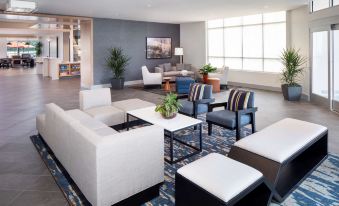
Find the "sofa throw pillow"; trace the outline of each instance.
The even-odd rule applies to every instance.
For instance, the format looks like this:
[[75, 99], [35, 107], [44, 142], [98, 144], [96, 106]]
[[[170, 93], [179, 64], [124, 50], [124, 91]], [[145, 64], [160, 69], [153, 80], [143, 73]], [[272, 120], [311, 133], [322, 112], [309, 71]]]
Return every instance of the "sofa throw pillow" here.
[[185, 70], [185, 65], [183, 64], [177, 64], [176, 67], [177, 71], [180, 71]]
[[165, 63], [164, 66], [165, 72], [167, 72], [172, 71], [172, 67], [171, 63]]
[[184, 67], [185, 70], [190, 71], [191, 71], [191, 64], [185, 64]]
[[247, 91], [240, 90], [236, 89], [231, 89], [230, 92], [228, 100], [227, 109], [231, 111], [236, 111], [240, 110], [247, 109], [247, 107], [249, 99], [251, 92]]
[[164, 69], [164, 64], [160, 64], [159, 66], [158, 64], [158, 67], [164, 70], [165, 68]]
[[188, 101], [194, 101], [203, 99], [204, 92], [205, 86], [205, 84], [194, 83], [190, 85], [189, 95], [188, 97]]

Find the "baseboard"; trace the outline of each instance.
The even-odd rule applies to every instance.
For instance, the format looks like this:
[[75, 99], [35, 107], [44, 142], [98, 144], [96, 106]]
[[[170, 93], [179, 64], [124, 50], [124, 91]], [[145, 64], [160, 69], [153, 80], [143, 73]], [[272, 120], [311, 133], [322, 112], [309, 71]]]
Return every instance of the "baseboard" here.
[[[281, 94], [281, 89], [280, 87], [276, 87], [261, 85], [251, 84], [235, 82], [228, 82], [228, 86], [229, 88], [233, 86], [237, 87], [241, 87], [255, 89], [263, 90], [267, 91], [280, 92]], [[302, 93], [301, 99], [306, 101], [310, 101], [309, 95]]]
[[[125, 86], [138, 85], [143, 83], [143, 80], [134, 80], [132, 81], [126, 81], [124, 84]], [[93, 85], [89, 88], [91, 89], [106, 88], [110, 88], [111, 86], [111, 84], [107, 83], [109, 84], [103, 84]]]

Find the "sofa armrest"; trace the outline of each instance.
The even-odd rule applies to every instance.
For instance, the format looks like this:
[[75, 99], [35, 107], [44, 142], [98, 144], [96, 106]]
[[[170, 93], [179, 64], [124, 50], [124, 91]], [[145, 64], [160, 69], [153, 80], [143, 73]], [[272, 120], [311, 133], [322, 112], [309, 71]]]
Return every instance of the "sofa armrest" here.
[[[152, 125], [119, 133], [111, 136], [106, 137], [97, 145], [97, 167], [99, 190], [99, 195], [98, 199], [102, 201], [102, 205], [111, 205], [148, 188], [164, 181], [164, 129], [158, 126]], [[113, 200], [116, 202], [108, 202], [108, 200]]]

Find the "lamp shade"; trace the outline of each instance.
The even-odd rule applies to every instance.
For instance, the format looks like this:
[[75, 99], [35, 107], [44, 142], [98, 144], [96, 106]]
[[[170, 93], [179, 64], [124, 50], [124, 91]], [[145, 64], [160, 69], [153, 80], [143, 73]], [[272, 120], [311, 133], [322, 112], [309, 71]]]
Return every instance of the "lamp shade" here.
[[180, 48], [175, 48], [175, 50], [174, 55], [179, 56], [185, 55], [184, 54], [183, 48], [178, 47]]

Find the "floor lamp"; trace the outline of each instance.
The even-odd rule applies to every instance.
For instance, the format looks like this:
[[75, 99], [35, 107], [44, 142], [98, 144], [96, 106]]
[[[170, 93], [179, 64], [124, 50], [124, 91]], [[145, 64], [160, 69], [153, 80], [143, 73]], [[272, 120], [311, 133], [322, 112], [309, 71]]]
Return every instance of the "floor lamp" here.
[[180, 56], [180, 63], [183, 64], [183, 57], [184, 53], [183, 48], [179, 47], [177, 48], [175, 48], [174, 56], [175, 55], [176, 56]]

